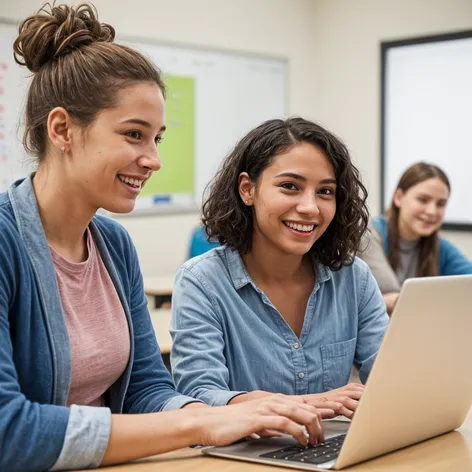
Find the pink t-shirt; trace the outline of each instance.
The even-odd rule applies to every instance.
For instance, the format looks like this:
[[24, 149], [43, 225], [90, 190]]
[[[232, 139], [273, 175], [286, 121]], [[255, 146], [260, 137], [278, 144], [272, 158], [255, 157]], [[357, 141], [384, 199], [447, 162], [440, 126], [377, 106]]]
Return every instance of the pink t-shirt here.
[[67, 404], [100, 406], [104, 404], [103, 395], [116, 380], [123, 374], [129, 360], [130, 352], [130, 334], [124, 310], [112, 281], [97, 249], [90, 231], [86, 231], [88, 257], [85, 262], [77, 263], [69, 262], [50, 247], [55, 269], [69, 336], [72, 360], [71, 384]]

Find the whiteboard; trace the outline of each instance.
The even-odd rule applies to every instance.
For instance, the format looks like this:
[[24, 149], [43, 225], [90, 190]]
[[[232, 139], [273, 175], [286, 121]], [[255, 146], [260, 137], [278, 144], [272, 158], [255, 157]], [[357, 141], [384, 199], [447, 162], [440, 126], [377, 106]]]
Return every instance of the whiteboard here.
[[458, 33], [382, 43], [382, 210], [385, 211], [390, 202], [399, 179], [404, 170], [415, 162], [424, 161], [436, 164], [444, 170], [450, 180], [452, 190], [446, 212], [445, 229], [472, 230], [472, 208], [469, 202], [472, 170], [472, 160], [470, 138], [472, 127], [472, 31]]
[[[135, 213], [145, 211], [176, 211], [194, 208], [200, 204], [204, 188], [214, 175], [226, 155], [243, 135], [253, 127], [271, 118], [285, 118], [287, 111], [287, 60], [283, 58], [262, 56], [217, 50], [209, 50], [173, 44], [165, 44], [137, 38], [118, 38], [118, 42], [132, 46], [144, 53], [166, 74], [194, 77], [195, 99], [194, 188], [194, 195], [190, 201], [176, 198], [160, 199], [138, 198]], [[0, 95], [1, 126], [4, 131], [0, 153], [0, 191], [4, 191], [12, 180], [22, 176], [31, 169], [31, 162], [26, 157], [21, 143], [22, 133], [17, 124], [24, 105], [27, 82], [26, 69], [18, 66], [13, 59], [12, 46], [17, 30], [15, 25], [0, 20], [0, 84], [3, 91]], [[6, 64], [6, 71], [1, 70], [2, 64]], [[165, 164], [160, 171], [165, 175]]]

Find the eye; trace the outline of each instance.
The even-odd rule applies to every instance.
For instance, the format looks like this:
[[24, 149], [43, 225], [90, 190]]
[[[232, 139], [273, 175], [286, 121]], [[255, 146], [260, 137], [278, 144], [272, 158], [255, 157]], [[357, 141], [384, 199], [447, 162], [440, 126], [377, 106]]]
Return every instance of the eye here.
[[298, 190], [298, 187], [294, 184], [289, 182], [285, 182], [280, 184], [280, 187], [286, 190], [290, 190], [294, 191]]
[[322, 195], [331, 196], [335, 195], [335, 191], [331, 188], [324, 188], [319, 191], [319, 193]]
[[131, 138], [135, 140], [140, 140], [142, 139], [142, 135], [140, 131], [134, 130], [136, 131], [132, 131], [126, 132], [126, 135]]
[[161, 143], [164, 139], [164, 137], [162, 136], [158, 136], [155, 138], [155, 142], [156, 146]]
[[427, 199], [423, 197], [418, 197], [417, 199], [420, 203], [424, 204], [428, 203], [428, 199]]

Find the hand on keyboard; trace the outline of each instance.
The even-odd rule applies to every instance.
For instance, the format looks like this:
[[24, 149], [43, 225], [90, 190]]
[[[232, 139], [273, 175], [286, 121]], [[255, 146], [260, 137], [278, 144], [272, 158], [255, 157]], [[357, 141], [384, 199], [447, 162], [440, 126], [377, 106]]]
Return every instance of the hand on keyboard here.
[[199, 444], [219, 446], [226, 445], [255, 433], [265, 432], [274, 433], [285, 432], [293, 436], [301, 445], [316, 444], [324, 441], [323, 427], [320, 414], [315, 407], [285, 395], [276, 394], [266, 397], [237, 404], [219, 407], [190, 409], [199, 431]]
[[320, 412], [323, 418], [328, 418], [330, 413], [324, 414], [325, 409], [334, 410], [335, 415], [343, 415], [351, 419], [356, 409], [358, 402], [361, 397], [365, 387], [361, 384], [351, 383], [340, 388], [317, 394], [302, 395], [303, 400], [307, 403], [316, 407]]

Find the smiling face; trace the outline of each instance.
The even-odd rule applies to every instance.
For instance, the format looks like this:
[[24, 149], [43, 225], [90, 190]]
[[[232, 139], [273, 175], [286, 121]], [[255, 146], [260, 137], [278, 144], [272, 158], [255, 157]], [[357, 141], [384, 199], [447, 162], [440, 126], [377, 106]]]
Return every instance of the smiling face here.
[[308, 143], [302, 143], [293, 146], [286, 152], [275, 157], [272, 162], [262, 173], [257, 182], [251, 182], [246, 173], [240, 175], [240, 195], [245, 203], [253, 206], [254, 214], [253, 248], [263, 248], [268, 251], [300, 256], [306, 254], [325, 231], [335, 216], [336, 208], [336, 180], [333, 167], [322, 150]]
[[405, 191], [397, 189], [394, 196], [393, 203], [399, 210], [399, 229], [401, 238], [407, 240], [414, 241], [420, 238], [429, 236], [439, 229], [443, 221], [446, 206], [449, 196], [449, 188], [443, 181], [438, 178], [430, 178], [411, 187]]
[[63, 168], [63, 179], [76, 198], [82, 200], [93, 212], [100, 208], [117, 213], [126, 213], [132, 210], [143, 185], [154, 171], [159, 170], [161, 166], [157, 148], [165, 128], [165, 108], [163, 95], [159, 87], [153, 83], [137, 83], [120, 90], [115, 107], [101, 111], [96, 117], [91, 126], [84, 130], [77, 125], [74, 129], [70, 152], [65, 156]]

